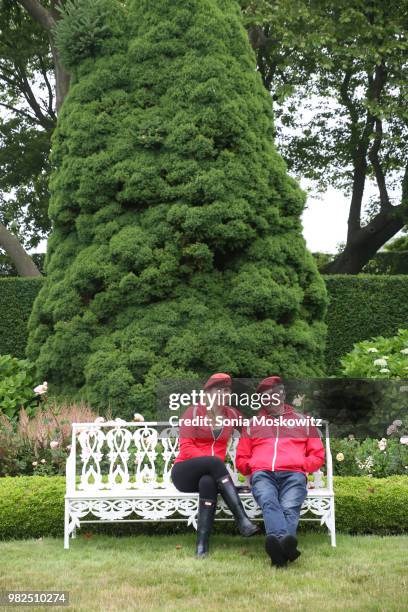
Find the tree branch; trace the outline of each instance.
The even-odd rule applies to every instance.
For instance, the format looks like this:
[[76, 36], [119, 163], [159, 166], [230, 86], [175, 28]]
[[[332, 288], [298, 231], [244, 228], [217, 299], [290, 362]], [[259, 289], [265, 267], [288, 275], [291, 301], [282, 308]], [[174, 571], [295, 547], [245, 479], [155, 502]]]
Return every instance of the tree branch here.
[[38, 0], [17, 0], [25, 9], [33, 19], [41, 25], [48, 31], [55, 25], [55, 20], [51, 12], [44, 7]]
[[30, 276], [28, 277], [42, 276], [36, 265], [20, 243], [17, 237], [8, 230], [4, 224], [0, 223], [0, 246], [4, 249], [11, 259], [17, 270], [19, 276]]
[[31, 121], [36, 123], [36, 118], [28, 113], [20, 109], [14, 107], [6, 103], [0, 102], [0, 106], [2, 106], [15, 113], [25, 117]]
[[44, 64], [43, 58], [41, 55], [37, 55], [40, 65], [40, 69], [46, 85], [48, 93], [48, 112], [50, 116], [54, 119], [56, 119], [56, 115], [53, 108], [53, 103], [54, 97], [52, 88], [48, 78], [47, 71]]
[[382, 122], [378, 117], [375, 121], [375, 126], [376, 126], [374, 143], [369, 151], [368, 156], [371, 164], [373, 168], [380, 196], [380, 205], [382, 209], [391, 208], [392, 206], [389, 197], [386, 184], [385, 176], [379, 158], [379, 152], [382, 140]]

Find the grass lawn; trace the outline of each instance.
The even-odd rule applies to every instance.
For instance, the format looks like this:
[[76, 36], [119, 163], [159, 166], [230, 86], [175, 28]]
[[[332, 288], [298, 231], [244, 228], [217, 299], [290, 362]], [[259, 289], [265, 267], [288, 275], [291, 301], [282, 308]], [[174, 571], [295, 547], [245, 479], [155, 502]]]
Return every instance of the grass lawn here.
[[299, 546], [303, 555], [286, 569], [272, 568], [263, 548], [263, 535], [246, 540], [236, 536], [215, 534], [212, 539], [211, 557], [201, 561], [194, 558], [194, 534], [121, 537], [94, 535], [88, 540], [79, 531], [76, 539], [72, 541], [70, 550], [64, 551], [62, 539], [47, 538], [34, 540], [0, 542], [0, 590], [65, 590], [70, 592], [70, 609], [79, 611], [134, 610], [211, 610], [215, 611], [322, 610], [356, 610], [395, 611], [408, 610], [408, 536], [358, 536], [338, 535], [337, 549], [330, 547], [327, 535], [308, 533], [299, 535]]

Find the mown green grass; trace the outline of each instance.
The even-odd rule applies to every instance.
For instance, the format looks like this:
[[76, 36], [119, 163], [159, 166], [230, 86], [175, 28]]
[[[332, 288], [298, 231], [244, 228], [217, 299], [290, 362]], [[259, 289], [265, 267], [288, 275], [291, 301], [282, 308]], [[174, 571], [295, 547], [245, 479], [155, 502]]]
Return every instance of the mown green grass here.
[[246, 540], [237, 536], [213, 535], [211, 542], [211, 556], [203, 561], [194, 559], [194, 534], [122, 537], [94, 535], [88, 539], [79, 531], [69, 550], [64, 550], [62, 539], [48, 538], [33, 540], [0, 542], [0, 590], [55, 589], [70, 591], [70, 610], [86, 611], [101, 610], [203, 610], [207, 611], [328, 610], [350, 610], [395, 611], [408, 610], [408, 536], [360, 536], [338, 535], [338, 548], [332, 548], [326, 535], [311, 533], [301, 534], [298, 542], [303, 555], [286, 569], [273, 568], [264, 552], [262, 535]]

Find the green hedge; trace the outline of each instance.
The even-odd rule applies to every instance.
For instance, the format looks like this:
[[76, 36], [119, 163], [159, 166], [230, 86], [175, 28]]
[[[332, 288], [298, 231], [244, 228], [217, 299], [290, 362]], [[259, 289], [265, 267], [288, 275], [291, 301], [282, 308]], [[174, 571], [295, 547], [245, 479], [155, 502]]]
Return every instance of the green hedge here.
[[391, 336], [396, 334], [399, 328], [406, 328], [408, 323], [408, 275], [389, 276], [371, 275], [326, 275], [324, 277], [330, 298], [330, 302], [327, 319], [328, 328], [326, 352], [327, 374], [334, 374], [339, 364], [339, 358], [352, 349], [354, 343], [376, 336]]
[[[395, 534], [408, 532], [408, 476], [393, 476], [382, 479], [363, 477], [335, 477], [336, 509], [336, 526], [338, 532], [356, 533]], [[63, 537], [65, 478], [60, 476], [47, 477], [37, 476], [0, 478], [0, 539], [20, 539], [45, 536]], [[165, 532], [188, 529], [185, 524], [144, 524], [101, 525], [89, 524], [81, 526], [81, 532], [124, 534], [145, 532]], [[217, 527], [217, 531], [228, 531], [235, 526], [221, 523]]]
[[43, 279], [40, 277], [29, 278], [15, 277], [0, 278], [0, 354], [9, 354], [19, 358], [25, 358], [25, 348], [27, 340], [27, 324], [34, 300], [41, 287]]
[[[328, 335], [326, 352], [327, 374], [335, 373], [340, 357], [352, 349], [354, 343], [377, 335], [389, 336], [394, 335], [399, 328], [408, 326], [408, 275], [387, 276], [375, 275], [324, 275], [330, 299], [330, 303], [327, 317]], [[42, 284], [42, 278], [27, 279], [19, 278], [0, 278], [0, 354], [10, 354], [20, 358], [25, 356], [24, 350], [27, 336], [26, 325], [33, 301]]]

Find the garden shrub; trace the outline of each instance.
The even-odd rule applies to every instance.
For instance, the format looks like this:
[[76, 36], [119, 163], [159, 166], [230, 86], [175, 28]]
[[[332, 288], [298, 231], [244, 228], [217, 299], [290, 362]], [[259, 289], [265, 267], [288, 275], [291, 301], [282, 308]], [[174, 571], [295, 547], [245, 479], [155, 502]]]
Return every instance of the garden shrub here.
[[378, 336], [362, 342], [356, 343], [351, 351], [342, 357], [341, 362], [341, 373], [347, 377], [362, 378], [389, 379], [393, 378], [408, 379], [408, 329], [399, 329], [397, 335], [387, 338], [382, 336]]
[[0, 476], [65, 474], [65, 468], [72, 438], [72, 423], [87, 422], [93, 422], [97, 416], [84, 402], [74, 403], [59, 403], [54, 400], [46, 399], [36, 410], [35, 415], [30, 418], [24, 408], [19, 411], [18, 420], [12, 421], [0, 413]]
[[[365, 477], [343, 477], [337, 476], [334, 480], [335, 493], [336, 525], [337, 531], [347, 533], [399, 534], [408, 532], [408, 478], [399, 475], [381, 479]], [[63, 537], [64, 509], [65, 478], [61, 476], [48, 477], [44, 476], [25, 476], [0, 478], [0, 539], [38, 538], [44, 536]], [[90, 524], [82, 525], [79, 535], [86, 532], [120, 534], [149, 533], [162, 533], [183, 530], [191, 531], [192, 527], [187, 527], [185, 523], [179, 525], [161, 523], [140, 525], [134, 524], [98, 525]], [[236, 533], [236, 527], [222, 522], [219, 529], [224, 532], [230, 528]], [[301, 523], [301, 529], [309, 527]]]
[[32, 308], [34, 300], [42, 284], [43, 277], [27, 278], [18, 277], [4, 278], [0, 278], [0, 354], [9, 354], [15, 357], [22, 358], [26, 357], [25, 351], [28, 335], [27, 324]]
[[28, 361], [16, 358], [9, 355], [0, 355], [0, 414], [2, 413], [11, 419], [16, 418], [17, 414], [21, 407], [25, 407], [29, 415], [33, 414], [38, 403], [34, 389], [35, 382], [34, 375], [34, 365]]
[[406, 327], [408, 319], [408, 275], [388, 276], [358, 274], [360, 275], [328, 275], [324, 276], [330, 300], [327, 321], [328, 327], [326, 353], [327, 373], [340, 375], [340, 358], [353, 349], [354, 344], [380, 335], [386, 337], [392, 336], [397, 333], [398, 329]]
[[159, 379], [207, 377], [210, 372], [226, 370], [236, 377], [264, 376], [276, 371], [285, 376], [318, 376], [323, 375], [326, 291], [312, 255], [306, 249], [300, 218], [307, 198], [274, 146], [274, 122], [271, 99], [256, 68], [256, 59], [241, 21], [239, 3], [220, 0], [129, 1], [126, 6], [113, 0], [70, 2], [56, 30], [61, 55], [72, 74], [71, 88], [61, 109], [53, 139], [49, 213], [53, 223], [45, 265], [47, 275], [32, 309], [27, 355], [36, 362], [39, 379], [48, 381], [54, 392], [84, 397], [97, 411], [108, 406], [124, 419], [136, 410], [153, 417], [154, 390]]

